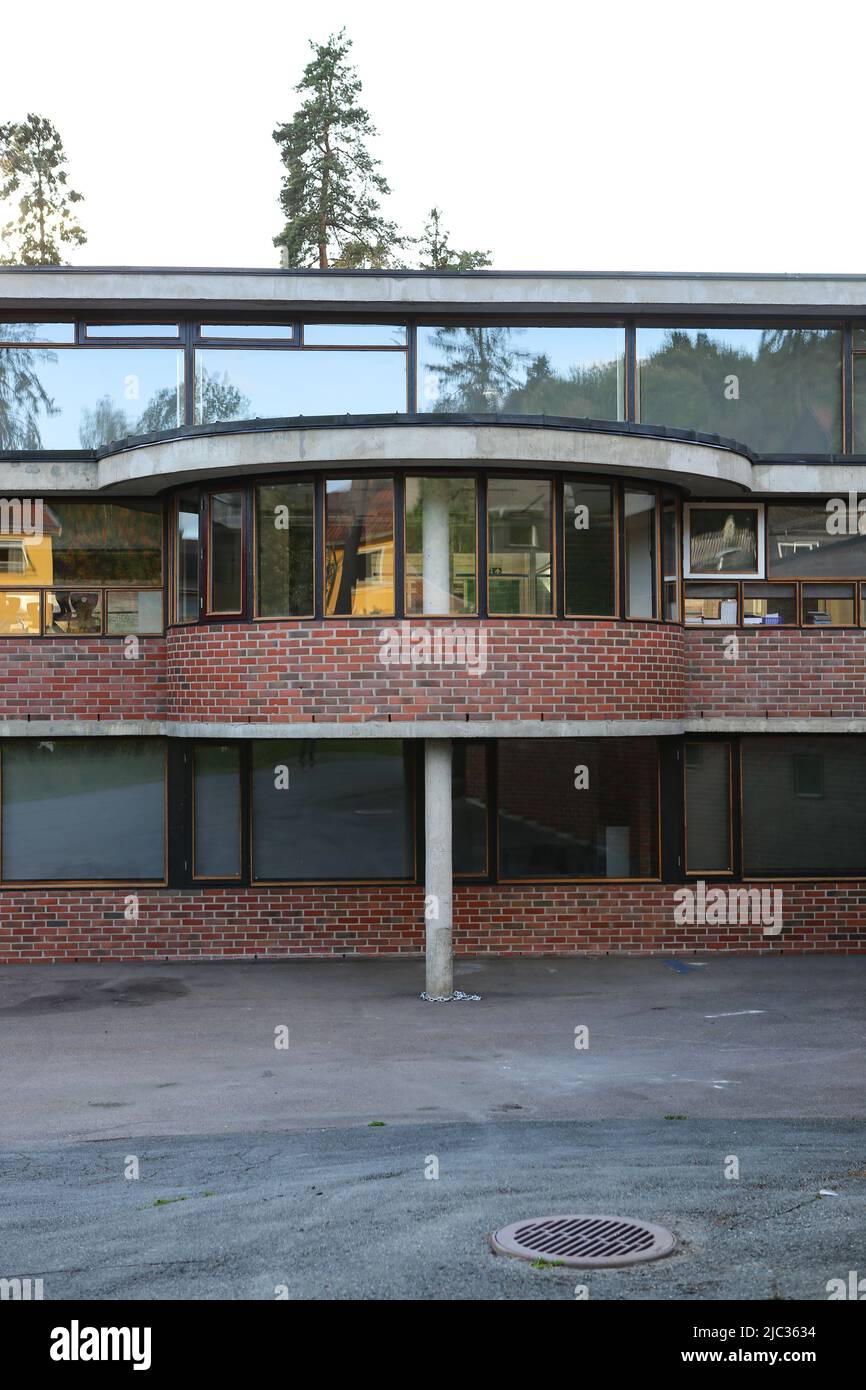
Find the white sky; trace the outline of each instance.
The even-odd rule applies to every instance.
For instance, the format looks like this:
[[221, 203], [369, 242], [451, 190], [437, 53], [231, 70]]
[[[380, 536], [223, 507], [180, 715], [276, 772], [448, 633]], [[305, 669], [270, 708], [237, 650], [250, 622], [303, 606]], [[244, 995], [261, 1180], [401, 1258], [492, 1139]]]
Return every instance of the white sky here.
[[855, 1], [824, 0], [821, 5], [767, 1], [596, 0], [595, 4], [454, 0], [425, 4], [377, 0], [309, 5], [151, 0], [140, 4], [45, 0], [37, 9], [5, 6], [0, 34], [3, 53], [0, 120], [20, 119], [31, 109], [54, 120], [64, 141], [90, 242], [69, 256], [74, 265], [278, 265], [271, 239], [282, 225], [277, 200], [281, 167], [271, 130], [292, 115], [309, 37], [321, 41], [345, 23], [379, 137], [376, 147], [394, 192], [385, 208], [407, 231], [419, 233], [426, 211], [437, 202], [456, 246], [492, 248], [497, 268], [827, 272], [864, 272], [863, 60], [866, 19]]

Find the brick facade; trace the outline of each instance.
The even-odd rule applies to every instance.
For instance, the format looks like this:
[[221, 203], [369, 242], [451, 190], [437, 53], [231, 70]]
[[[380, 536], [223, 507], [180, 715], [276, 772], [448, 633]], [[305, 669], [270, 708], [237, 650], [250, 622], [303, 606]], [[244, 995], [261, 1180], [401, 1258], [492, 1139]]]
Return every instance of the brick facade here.
[[138, 657], [127, 659], [123, 639], [98, 637], [27, 639], [3, 637], [0, 643], [0, 716], [4, 719], [77, 719], [82, 720], [163, 719], [167, 711], [166, 639], [162, 637], [140, 637]]

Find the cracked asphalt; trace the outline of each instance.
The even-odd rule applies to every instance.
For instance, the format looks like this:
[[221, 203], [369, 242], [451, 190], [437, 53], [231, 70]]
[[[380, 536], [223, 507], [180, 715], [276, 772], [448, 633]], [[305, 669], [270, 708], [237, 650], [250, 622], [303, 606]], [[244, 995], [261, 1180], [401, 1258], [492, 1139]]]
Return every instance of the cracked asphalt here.
[[[686, 958], [676, 963], [660, 959], [461, 962], [456, 986], [482, 994], [480, 1003], [424, 1005], [417, 961], [22, 968], [0, 970], [0, 1277], [42, 1277], [45, 1299], [527, 1299], [678, 1300], [827, 1299], [826, 1281], [866, 1271], [866, 1090], [863, 958]], [[675, 1231], [678, 1248], [665, 1260], [616, 1271], [540, 1269], [492, 1253], [489, 1232], [516, 1219], [567, 1211], [612, 1213], [655, 1221]], [[589, 1048], [575, 1048], [576, 1027], [587, 1027]]]

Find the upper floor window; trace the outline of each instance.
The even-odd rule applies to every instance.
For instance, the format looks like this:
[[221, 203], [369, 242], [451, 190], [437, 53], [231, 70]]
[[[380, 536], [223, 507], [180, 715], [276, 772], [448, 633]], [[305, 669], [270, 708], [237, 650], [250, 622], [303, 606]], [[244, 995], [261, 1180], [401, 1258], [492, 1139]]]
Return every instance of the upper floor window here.
[[488, 565], [488, 609], [491, 614], [548, 615], [553, 611], [553, 485], [548, 479], [506, 478], [490, 477], [487, 484]]
[[406, 569], [405, 578], [406, 610], [408, 614], [444, 615], [477, 612], [477, 575], [476, 570], [477, 524], [476, 484], [474, 478], [422, 477], [409, 476], [405, 484], [406, 528]]
[[326, 486], [325, 581], [325, 612], [328, 616], [357, 615], [368, 616], [391, 615], [395, 612], [394, 486], [391, 478], [328, 479]]

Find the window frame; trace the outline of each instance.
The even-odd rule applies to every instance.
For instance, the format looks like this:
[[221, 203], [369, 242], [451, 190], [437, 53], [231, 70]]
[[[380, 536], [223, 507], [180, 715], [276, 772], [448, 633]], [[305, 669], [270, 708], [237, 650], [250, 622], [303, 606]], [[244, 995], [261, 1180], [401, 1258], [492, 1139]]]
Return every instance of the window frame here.
[[[727, 501], [723, 498], [716, 502], [708, 501], [688, 501], [683, 504], [682, 540], [683, 544], [683, 579], [707, 582], [722, 582], [734, 580], [766, 581], [766, 518], [764, 502]], [[757, 518], [756, 545], [756, 571], [693, 571], [691, 565], [691, 512], [708, 511], [755, 511]]]

